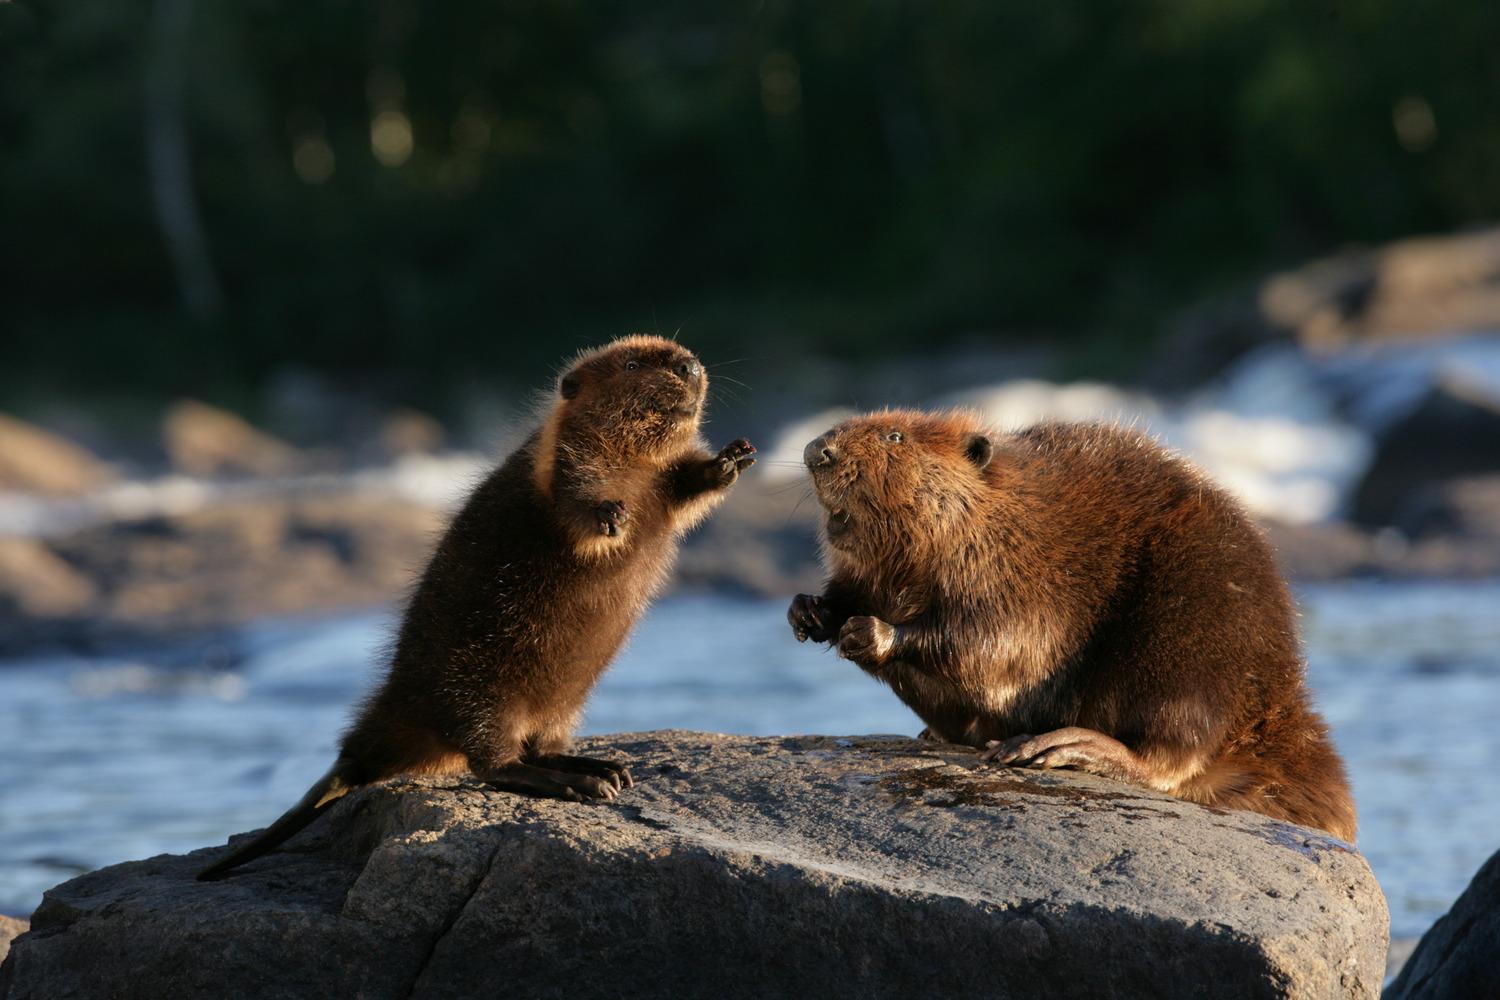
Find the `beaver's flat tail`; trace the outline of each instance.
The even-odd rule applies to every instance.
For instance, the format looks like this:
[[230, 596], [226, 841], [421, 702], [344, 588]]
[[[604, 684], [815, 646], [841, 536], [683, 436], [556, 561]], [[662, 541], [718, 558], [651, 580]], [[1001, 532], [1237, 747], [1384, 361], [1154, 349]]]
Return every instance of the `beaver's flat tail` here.
[[219, 879], [233, 869], [273, 850], [309, 824], [333, 802], [358, 785], [345, 780], [341, 760], [312, 786], [302, 799], [253, 840], [235, 849], [199, 873], [196, 877], [200, 882]]

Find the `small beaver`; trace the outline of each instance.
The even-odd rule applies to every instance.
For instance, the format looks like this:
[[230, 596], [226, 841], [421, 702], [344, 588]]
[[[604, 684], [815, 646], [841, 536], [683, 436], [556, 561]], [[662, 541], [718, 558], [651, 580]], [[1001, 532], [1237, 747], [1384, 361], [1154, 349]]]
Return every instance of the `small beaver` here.
[[827, 516], [821, 546], [830, 578], [823, 596], [796, 596], [787, 614], [796, 638], [836, 643], [839, 653], [890, 685], [940, 739], [982, 748], [982, 758], [1016, 766], [1072, 768], [1144, 785], [1199, 803], [1250, 810], [1325, 830], [1352, 843], [1357, 823], [1344, 769], [1306, 690], [1293, 604], [1266, 541], [1235, 501], [1198, 471], [1133, 430], [1093, 425], [1045, 424], [1006, 436], [991, 432], [973, 413], [890, 411], [849, 419], [807, 445], [804, 458]]
[[698, 434], [708, 378], [696, 356], [670, 339], [633, 335], [579, 356], [562, 375], [542, 426], [473, 492], [441, 541], [406, 610], [385, 681], [365, 702], [345, 736], [335, 764], [301, 801], [255, 839], [233, 851], [198, 875], [208, 880], [269, 851], [313, 820], [328, 804], [351, 789], [397, 775], [471, 773], [497, 789], [569, 800], [610, 799], [632, 779], [622, 764], [564, 754], [586, 697], [664, 580], [676, 553], [677, 537], [707, 514], [755, 458], [749, 441], [737, 440], [715, 455], [706, 449]]

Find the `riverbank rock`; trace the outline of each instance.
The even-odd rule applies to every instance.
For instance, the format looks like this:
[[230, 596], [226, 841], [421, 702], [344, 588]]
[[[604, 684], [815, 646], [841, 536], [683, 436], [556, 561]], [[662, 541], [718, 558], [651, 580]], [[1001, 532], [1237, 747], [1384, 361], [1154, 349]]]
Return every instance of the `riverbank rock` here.
[[1423, 494], [1455, 479], [1500, 474], [1500, 397], [1487, 386], [1450, 376], [1437, 382], [1408, 414], [1378, 435], [1373, 462], [1357, 488], [1352, 501], [1354, 520], [1367, 525], [1391, 525], [1410, 519]]
[[817, 529], [820, 508], [809, 496], [810, 488], [765, 477], [753, 477], [737, 485], [716, 513], [690, 535], [681, 551], [673, 577], [673, 585], [677, 590], [751, 595], [760, 598], [777, 598], [819, 587], [824, 575], [818, 556]]
[[1261, 291], [1260, 306], [1269, 324], [1276, 328], [1292, 331], [1298, 341], [1311, 350], [1327, 352], [1358, 342], [1415, 338], [1500, 328], [1500, 227], [1464, 233], [1399, 240], [1373, 250], [1353, 250], [1270, 278]]
[[0, 963], [8, 955], [12, 940], [29, 930], [29, 922], [21, 919], [0, 915]]
[[96, 649], [120, 639], [132, 642], [233, 626], [263, 617], [340, 611], [380, 606], [397, 601], [426, 562], [444, 521], [440, 512], [427, 505], [396, 498], [350, 492], [229, 498], [183, 513], [110, 521], [48, 539], [0, 537], [0, 656], [19, 655], [41, 648]]
[[1439, 1000], [1443, 998], [1477, 998], [1500, 997], [1500, 902], [1500, 852], [1486, 862], [1454, 905], [1422, 938], [1395, 981], [1385, 995], [1389, 1000]]
[[1268, 343], [1290, 340], [1312, 354], [1329, 356], [1356, 345], [1435, 340], [1472, 332], [1500, 330], [1500, 228], [1492, 227], [1469, 232], [1404, 239], [1373, 248], [1353, 248], [1268, 277], [1257, 285], [1185, 310], [1155, 354], [1145, 377], [1154, 387], [1183, 389], [1196, 385], [1248, 351]]
[[0, 414], [0, 490], [56, 496], [75, 496], [85, 494], [102, 487], [115, 479], [115, 471], [85, 449], [59, 436], [7, 415]]
[[173, 405], [162, 418], [162, 442], [168, 458], [177, 470], [194, 475], [223, 475], [280, 476], [295, 472], [301, 463], [301, 456], [289, 445], [257, 429], [236, 415], [198, 401], [184, 400]]
[[356, 792], [288, 845], [220, 883], [192, 879], [222, 848], [116, 865], [51, 889], [0, 972], [0, 995], [9, 1000], [79, 996], [464, 996], [493, 992], [532, 997], [986, 996], [991, 997], [1376, 997], [1383, 974], [1388, 920], [1385, 902], [1363, 857], [1327, 835], [1246, 813], [1211, 810], [1089, 776], [977, 767], [972, 751], [897, 737], [759, 738], [668, 732], [584, 740], [582, 752], [628, 758], [638, 783], [610, 804], [579, 805], [499, 794], [469, 780], [408, 779]]
[[1423, 580], [1484, 579], [1500, 575], [1500, 535], [1462, 534], [1455, 532], [1424, 532], [1414, 538], [1394, 529], [1367, 530], [1343, 521], [1308, 525], [1264, 524], [1266, 534], [1276, 552], [1283, 572], [1295, 583], [1323, 582], [1354, 577], [1417, 581]]
[[1492, 474], [1448, 480], [1414, 497], [1406, 520], [1399, 527], [1414, 537], [1451, 535], [1466, 539], [1481, 538], [1500, 539], [1500, 471]]
[[387, 459], [397, 459], [409, 455], [427, 455], [439, 453], [444, 446], [446, 435], [443, 425], [428, 414], [408, 408], [403, 408], [387, 415], [381, 424], [379, 435], [381, 449]]
[[[370, 473], [209, 484], [184, 480], [125, 486], [86, 501], [53, 501], [16, 520], [33, 522], [32, 535], [0, 536], [0, 659], [56, 649], [94, 653], [201, 636], [265, 617], [389, 607], [399, 603], [427, 562], [453, 503], [483, 466], [408, 457], [402, 464]], [[1397, 579], [1484, 578], [1500, 572], [1500, 476], [1439, 480], [1420, 491], [1394, 530], [1340, 522], [1264, 524], [1288, 575], [1297, 583], [1363, 576]], [[825, 574], [818, 558], [817, 527], [821, 509], [802, 482], [751, 476], [684, 545], [672, 580], [675, 591], [775, 598], [818, 589]]]
[[96, 589], [88, 578], [60, 558], [43, 543], [36, 539], [0, 536], [0, 610], [0, 621], [8, 619], [6, 612], [28, 619], [60, 618], [85, 614], [90, 610], [97, 596]]

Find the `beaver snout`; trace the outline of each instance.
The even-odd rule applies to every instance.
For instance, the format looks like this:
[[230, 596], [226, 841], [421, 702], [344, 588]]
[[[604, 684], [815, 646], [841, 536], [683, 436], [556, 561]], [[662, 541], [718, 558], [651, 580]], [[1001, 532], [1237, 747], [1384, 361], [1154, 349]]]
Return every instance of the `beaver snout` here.
[[695, 415], [705, 396], [707, 387], [702, 365], [694, 359], [680, 359], [670, 364], [670, 370], [675, 377], [671, 379], [671, 392], [679, 401], [669, 409], [677, 416], [688, 416]]
[[803, 454], [804, 462], [810, 469], [833, 464], [837, 458], [837, 453], [830, 443], [826, 434], [808, 443]]

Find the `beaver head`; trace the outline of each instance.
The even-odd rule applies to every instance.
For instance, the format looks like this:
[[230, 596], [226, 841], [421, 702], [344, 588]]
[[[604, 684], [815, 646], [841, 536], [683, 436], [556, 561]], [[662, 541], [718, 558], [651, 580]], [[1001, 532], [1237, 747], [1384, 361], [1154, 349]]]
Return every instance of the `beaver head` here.
[[994, 448], [992, 438], [976, 414], [960, 411], [936, 414], [902, 410], [889, 410], [856, 417], [841, 423], [809, 443], [803, 452], [818, 498], [827, 512], [824, 528], [827, 544], [835, 551], [858, 554], [862, 561], [891, 558], [949, 536], [959, 520], [970, 520], [983, 503]]
[[591, 428], [611, 437], [616, 450], [637, 454], [656, 452], [687, 444], [696, 437], [707, 394], [708, 380], [703, 366], [694, 354], [674, 341], [655, 336], [632, 335], [581, 354], [558, 379], [557, 388], [563, 422], [568, 429], [585, 431]]

